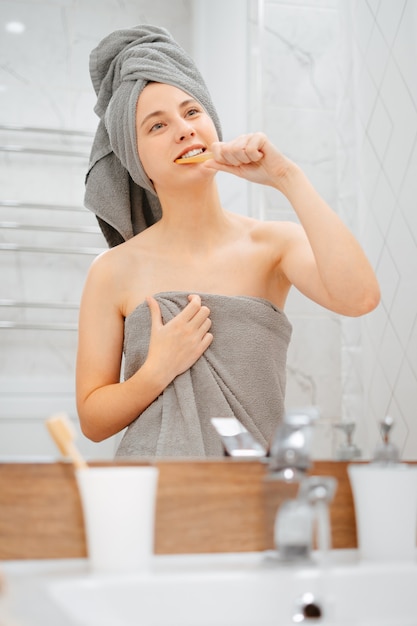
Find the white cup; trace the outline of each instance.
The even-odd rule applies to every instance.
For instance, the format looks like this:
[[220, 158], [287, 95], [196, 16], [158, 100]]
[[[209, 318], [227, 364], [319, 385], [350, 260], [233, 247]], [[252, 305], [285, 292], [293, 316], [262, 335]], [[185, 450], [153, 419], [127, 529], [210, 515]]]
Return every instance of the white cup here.
[[95, 573], [122, 573], [143, 572], [149, 570], [154, 549], [154, 538], [156, 491], [159, 470], [155, 467], [145, 466], [119, 466], [117, 467], [94, 467], [76, 470], [76, 476], [82, 504], [88, 554], [91, 568]]
[[354, 500], [359, 553], [362, 559], [370, 561], [412, 561], [416, 559], [417, 528], [417, 467], [404, 464], [396, 464], [384, 466], [379, 466], [375, 464], [349, 464], [348, 471]]

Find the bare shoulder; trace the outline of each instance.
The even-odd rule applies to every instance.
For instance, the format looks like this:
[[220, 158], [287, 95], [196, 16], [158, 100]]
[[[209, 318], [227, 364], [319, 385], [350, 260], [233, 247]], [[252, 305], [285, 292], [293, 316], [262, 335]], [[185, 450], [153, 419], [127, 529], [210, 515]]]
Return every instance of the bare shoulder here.
[[88, 280], [100, 281], [111, 281], [117, 268], [123, 257], [120, 250], [119, 251], [120, 246], [107, 250], [96, 257], [91, 264], [88, 273]]
[[141, 235], [137, 236], [127, 241], [105, 251], [95, 258], [90, 267], [90, 273], [95, 275], [97, 278], [118, 279], [125, 274], [126, 269], [137, 256], [141, 254]]
[[101, 294], [107, 298], [111, 298], [114, 302], [118, 302], [124, 289], [125, 278], [128, 273], [127, 269], [132, 260], [134, 252], [128, 241], [105, 251], [95, 258], [90, 266], [87, 277], [85, 289], [98, 296]]

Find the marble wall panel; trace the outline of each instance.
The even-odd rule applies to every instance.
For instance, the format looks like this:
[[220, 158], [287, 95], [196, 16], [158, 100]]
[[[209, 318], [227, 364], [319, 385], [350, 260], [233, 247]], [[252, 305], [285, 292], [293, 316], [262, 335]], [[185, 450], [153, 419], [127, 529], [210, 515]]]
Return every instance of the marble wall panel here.
[[[299, 164], [323, 197], [337, 210], [338, 206], [338, 164], [337, 160], [338, 144], [337, 112], [340, 83], [336, 55], [339, 24], [336, 2], [305, 2], [289, 3], [276, 0], [263, 3], [263, 13], [252, 11], [252, 24], [258, 24], [258, 33], [254, 27], [251, 36], [259, 38], [262, 55], [262, 94], [258, 99], [258, 105], [262, 110], [263, 129], [281, 151]], [[342, 406], [341, 369], [341, 324], [337, 317], [308, 300], [294, 289], [288, 298], [286, 310], [294, 329], [288, 357], [287, 407], [317, 404], [322, 412], [317, 427], [313, 453], [318, 457], [332, 457], [338, 441], [333, 424], [340, 419]], [[296, 216], [285, 198], [274, 190], [261, 190], [264, 218], [297, 221]]]

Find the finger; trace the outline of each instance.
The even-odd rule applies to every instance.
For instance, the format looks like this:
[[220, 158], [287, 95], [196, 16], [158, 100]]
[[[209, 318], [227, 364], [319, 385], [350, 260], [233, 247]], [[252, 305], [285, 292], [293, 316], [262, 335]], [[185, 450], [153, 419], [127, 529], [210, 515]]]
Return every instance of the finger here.
[[228, 149], [236, 161], [237, 159], [237, 164], [250, 163], [250, 158], [247, 153], [246, 150], [248, 143], [249, 135], [242, 135], [229, 144], [226, 144], [226, 149]]
[[189, 327], [191, 331], [197, 338], [202, 339], [204, 336], [210, 329], [212, 325], [212, 322], [209, 317], [203, 317], [198, 315], [189, 322]]
[[263, 155], [259, 148], [264, 144], [265, 140], [264, 136], [260, 133], [243, 135], [236, 140], [231, 145], [231, 149], [238, 160], [239, 159], [242, 163], [250, 163], [254, 161], [258, 161]]
[[245, 148], [245, 152], [252, 162], [256, 162], [263, 158], [264, 154], [262, 150], [265, 143], [265, 138], [261, 133], [257, 133], [249, 136]]
[[212, 325], [212, 323], [211, 319], [207, 317], [202, 323], [199, 328], [202, 334], [202, 338], [205, 334], [207, 334], [210, 329]]
[[249, 156], [245, 147], [243, 147], [233, 153], [237, 161], [237, 165], [248, 164], [252, 162], [252, 160], [250, 156]]
[[212, 152], [213, 156], [213, 160], [218, 161], [222, 160], [221, 159], [221, 149], [223, 145], [223, 142], [213, 142], [210, 147], [210, 151]]
[[162, 326], [163, 322], [161, 313], [159, 305], [155, 298], [151, 296], [146, 297], [146, 301], [150, 310], [152, 327], [157, 328]]
[[254, 134], [246, 134], [240, 136], [233, 141], [223, 144], [222, 151], [224, 157], [227, 162], [234, 165], [247, 164], [252, 161], [251, 151], [251, 147], [254, 142]]
[[197, 294], [189, 294], [188, 297], [189, 303], [197, 303], [200, 307], [201, 305], [201, 297]]
[[238, 166], [242, 164], [248, 164], [252, 162], [256, 162], [263, 158], [262, 146], [265, 144], [266, 138], [263, 133], [254, 133], [252, 134], [242, 135], [233, 141], [229, 142], [217, 142], [211, 145], [211, 150], [214, 156], [214, 161], [209, 164], [213, 167], [215, 162], [225, 165]]
[[211, 333], [207, 332], [202, 339], [202, 353], [210, 346], [213, 340], [213, 336]]
[[190, 294], [188, 297], [189, 302], [178, 316], [185, 321], [190, 321], [198, 312], [201, 308], [201, 297], [197, 294]]
[[224, 165], [238, 165], [239, 163], [238, 159], [233, 155], [232, 150], [232, 142], [214, 142], [211, 147], [211, 151], [214, 157], [214, 161], [209, 161], [206, 163], [220, 163]]
[[210, 328], [211, 324], [211, 320], [209, 318], [210, 313], [210, 309], [203, 304], [193, 317], [188, 322], [193, 329], [206, 331]]
[[221, 151], [221, 162], [227, 164], [227, 165], [238, 166], [245, 162], [248, 162], [243, 147], [239, 147], [235, 145], [229, 145], [225, 144]]

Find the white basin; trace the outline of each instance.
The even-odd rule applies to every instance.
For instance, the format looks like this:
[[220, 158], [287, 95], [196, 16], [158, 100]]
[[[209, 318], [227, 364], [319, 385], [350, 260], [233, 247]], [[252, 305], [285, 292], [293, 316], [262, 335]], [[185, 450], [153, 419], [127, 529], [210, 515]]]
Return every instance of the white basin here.
[[302, 623], [329, 626], [417, 626], [417, 560], [410, 564], [372, 564], [358, 563], [356, 550], [332, 551], [330, 562], [326, 566], [294, 567], [279, 565], [267, 561], [264, 554], [254, 553], [207, 555], [156, 556], [152, 574], [144, 576], [98, 577], [90, 573], [86, 559], [23, 561], [1, 562], [0, 570], [6, 577], [7, 607], [0, 597], [0, 623], [22, 626], [274, 626], [292, 626], [297, 623], [297, 602], [306, 593], [313, 594], [324, 616]]
[[322, 617], [308, 620], [304, 623], [334, 626], [417, 626], [417, 562], [409, 564], [372, 564], [358, 563], [356, 551], [333, 551], [327, 566], [290, 567], [272, 563], [259, 553], [155, 557], [152, 573], [145, 575], [115, 576], [98, 577], [91, 574], [72, 574], [48, 582], [48, 594], [75, 626], [288, 626], [299, 623], [297, 604], [303, 594], [311, 593], [322, 610]]

